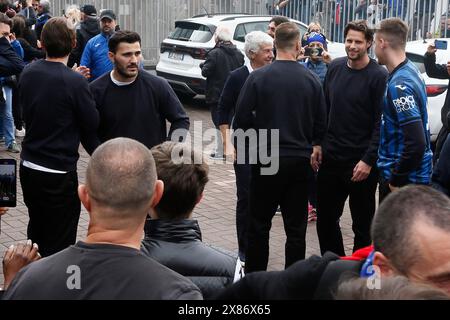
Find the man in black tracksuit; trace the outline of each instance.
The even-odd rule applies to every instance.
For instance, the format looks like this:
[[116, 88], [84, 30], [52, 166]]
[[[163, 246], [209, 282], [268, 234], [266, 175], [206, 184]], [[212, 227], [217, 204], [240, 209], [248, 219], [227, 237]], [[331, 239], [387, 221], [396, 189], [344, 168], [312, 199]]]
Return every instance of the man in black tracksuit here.
[[97, 131], [99, 116], [86, 79], [66, 66], [75, 35], [68, 27], [64, 18], [55, 18], [48, 21], [49, 27], [44, 29], [42, 35], [43, 45], [46, 50], [47, 58], [30, 64], [24, 69], [19, 83], [20, 103], [23, 107], [27, 133], [22, 144], [20, 175], [24, 201], [28, 209], [30, 220], [28, 226], [28, 238], [39, 245], [39, 250], [42, 256], [48, 256], [60, 251], [75, 243], [81, 206], [77, 193], [78, 183], [77, 170], [78, 150], [81, 142], [88, 153], [92, 153], [98, 145]]
[[[286, 248], [286, 267], [305, 257], [305, 238], [307, 223], [307, 173], [310, 168], [310, 160], [314, 145], [320, 145], [325, 132], [325, 100], [320, 82], [316, 76], [297, 63], [296, 59], [300, 51], [300, 32], [294, 23], [284, 23], [277, 28], [275, 42], [278, 54], [274, 63], [254, 71], [249, 77], [241, 92], [236, 107], [235, 128], [259, 130], [257, 146], [250, 141], [250, 159], [259, 159], [252, 166], [252, 174], [250, 186], [250, 207], [248, 231], [248, 246], [246, 252], [246, 273], [265, 269], [268, 262], [271, 221], [279, 204], [281, 209], [287, 237]], [[240, 134], [235, 132], [237, 143], [237, 154], [244, 152], [245, 140], [240, 138]], [[273, 94], [273, 88], [277, 88], [277, 95]], [[271, 141], [266, 141], [265, 132]], [[256, 149], [259, 155], [254, 154]], [[264, 154], [270, 157], [265, 159]]]
[[373, 33], [367, 26], [365, 22], [357, 21], [348, 23], [345, 30], [347, 57], [336, 59], [330, 64], [324, 85], [325, 94], [328, 110], [328, 130], [322, 146], [323, 150], [323, 162], [318, 173], [318, 212], [317, 229], [322, 254], [329, 250], [344, 257], [345, 253], [339, 223], [347, 197], [350, 197], [350, 207], [353, 223], [352, 228], [355, 234], [354, 245], [354, 250], [370, 245], [370, 224], [375, 211], [375, 194], [377, 186], [378, 176], [376, 170], [372, 167], [376, 164], [379, 141], [379, 130], [383, 98], [386, 85], [387, 71], [368, 56], [367, 51], [373, 43]]

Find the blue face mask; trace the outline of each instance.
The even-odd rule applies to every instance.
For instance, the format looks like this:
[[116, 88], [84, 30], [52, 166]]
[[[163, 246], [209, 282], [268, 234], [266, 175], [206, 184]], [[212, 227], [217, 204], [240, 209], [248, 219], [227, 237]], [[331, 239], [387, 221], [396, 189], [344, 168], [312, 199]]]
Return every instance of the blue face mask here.
[[373, 267], [373, 263], [375, 252], [376, 251], [372, 251], [367, 258], [364, 263], [361, 269], [360, 273], [360, 277], [364, 278], [368, 278], [375, 274], [375, 271]]

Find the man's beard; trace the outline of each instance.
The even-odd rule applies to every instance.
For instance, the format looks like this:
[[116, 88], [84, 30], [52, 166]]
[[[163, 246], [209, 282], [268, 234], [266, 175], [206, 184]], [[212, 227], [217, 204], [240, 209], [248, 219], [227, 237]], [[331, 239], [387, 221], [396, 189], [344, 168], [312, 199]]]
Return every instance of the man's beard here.
[[106, 30], [102, 28], [102, 33], [107, 36], [111, 36], [114, 32], [115, 30], [113, 28], [109, 28], [109, 31], [104, 31]]
[[[127, 67], [124, 67], [120, 66], [116, 61], [115, 66], [116, 64], [116, 70], [118, 74], [125, 78], [129, 78], [130, 79], [135, 77], [138, 75], [135, 73], [131, 74], [127, 72]], [[136, 67], [137, 68], [138, 68], [137, 64]]]

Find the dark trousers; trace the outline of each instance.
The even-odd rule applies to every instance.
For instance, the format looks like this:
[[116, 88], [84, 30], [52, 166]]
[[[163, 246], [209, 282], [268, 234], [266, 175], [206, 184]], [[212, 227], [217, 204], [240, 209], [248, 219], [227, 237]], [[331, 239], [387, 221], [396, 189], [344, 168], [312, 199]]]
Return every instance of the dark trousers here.
[[23, 128], [23, 123], [22, 108], [19, 102], [19, 93], [16, 85], [14, 88], [13, 86], [12, 105], [12, 110], [14, 121], [15, 126], [17, 130], [22, 130]]
[[269, 236], [273, 217], [279, 204], [280, 205], [287, 239], [285, 246], [285, 267], [305, 258], [306, 245], [305, 240], [307, 224], [308, 185], [307, 181], [308, 171], [310, 167], [309, 160], [302, 158], [280, 158], [278, 174], [270, 176], [260, 174], [261, 165], [252, 165], [250, 188], [250, 204], [248, 232], [248, 239], [245, 269], [247, 273], [267, 269], [269, 253]]
[[43, 172], [30, 169], [21, 165], [20, 170], [21, 185], [23, 192], [24, 201], [28, 209], [29, 216], [28, 233], [28, 238], [39, 245], [39, 251], [42, 256], [48, 256], [60, 251], [68, 247], [76, 242], [77, 228], [80, 215], [81, 205], [77, 192], [78, 186], [78, 180], [76, 171], [70, 172], [66, 174], [56, 174]]
[[311, 167], [311, 170], [309, 170], [308, 177], [308, 185], [309, 183], [308, 190], [308, 200], [311, 205], [313, 208], [317, 208], [317, 175]]
[[364, 181], [355, 183], [350, 181], [353, 175], [354, 165], [348, 166], [335, 166], [331, 163], [325, 164], [320, 169], [318, 175], [318, 196], [317, 219], [317, 231], [322, 255], [327, 251], [331, 251], [341, 256], [345, 256], [345, 253], [340, 225], [340, 219], [342, 215], [346, 200], [349, 196], [349, 202], [352, 220], [352, 229], [354, 233], [354, 241], [353, 252], [371, 244], [370, 231], [371, 224], [375, 211], [375, 196], [378, 179], [378, 172], [373, 168], [368, 178]]
[[208, 106], [210, 110], [211, 114], [212, 121], [217, 131], [216, 132], [216, 141], [217, 145], [216, 146], [215, 153], [220, 154], [218, 155], [223, 155], [223, 144], [222, 137], [220, 132], [219, 123], [220, 122], [218, 108], [218, 104], [217, 102], [215, 103], [208, 103]]
[[250, 185], [251, 169], [251, 165], [247, 163], [243, 164], [239, 164], [235, 163], [234, 167], [236, 178], [237, 195], [236, 216], [236, 224], [238, 243], [239, 253], [239, 257], [241, 261], [245, 261], [245, 254], [247, 246], [247, 223], [249, 215], [248, 213], [249, 207], [249, 193]]
[[384, 200], [391, 192], [389, 185], [389, 182], [382, 177], [380, 174], [379, 181], [379, 204], [381, 204]]

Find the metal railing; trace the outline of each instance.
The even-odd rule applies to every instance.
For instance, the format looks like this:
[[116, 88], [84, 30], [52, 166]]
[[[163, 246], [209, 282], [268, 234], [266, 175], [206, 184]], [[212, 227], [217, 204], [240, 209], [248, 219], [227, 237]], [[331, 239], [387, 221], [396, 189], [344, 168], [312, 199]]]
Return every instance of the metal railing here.
[[175, 27], [175, 21], [182, 19], [189, 18], [195, 15], [207, 13], [240, 13], [244, 12], [252, 14], [267, 14], [266, 0], [81, 0], [77, 1], [65, 0], [51, 0], [51, 10], [54, 16], [61, 16], [66, 7], [75, 4], [80, 6], [87, 3], [96, 5], [97, 10], [104, 9], [113, 9], [117, 15], [118, 19], [118, 23], [123, 30], [132, 30], [138, 32], [142, 38], [142, 51], [147, 65], [155, 65], [158, 61], [160, 44]]
[[346, 24], [350, 21], [358, 19], [363, 19], [368, 21], [370, 26], [374, 27], [383, 19], [390, 17], [397, 17], [402, 19], [409, 25], [410, 29], [408, 40], [414, 40], [427, 38], [444, 37], [450, 37], [449, 0], [345, 0], [300, 0], [274, 1], [268, 0], [268, 8], [269, 14], [278, 14], [287, 16], [291, 18], [299, 20], [307, 24], [311, 22], [319, 22], [328, 38], [333, 41], [343, 42], [343, 31]]
[[374, 26], [381, 20], [388, 17], [399, 17], [410, 25], [409, 40], [437, 37], [450, 37], [450, 27], [449, 0], [301, 0], [156, 0], [51, 0], [53, 16], [63, 15], [63, 11], [70, 5], [94, 4], [99, 9], [113, 9], [118, 17], [118, 23], [122, 29], [134, 30], [142, 36], [142, 49], [147, 65], [154, 65], [158, 62], [160, 44], [174, 28], [175, 21], [206, 13], [238, 13], [284, 15], [301, 21], [307, 24], [311, 22], [319, 22], [328, 38], [333, 41], [343, 42], [343, 31], [346, 24], [350, 21], [357, 19], [367, 19], [370, 25]]

